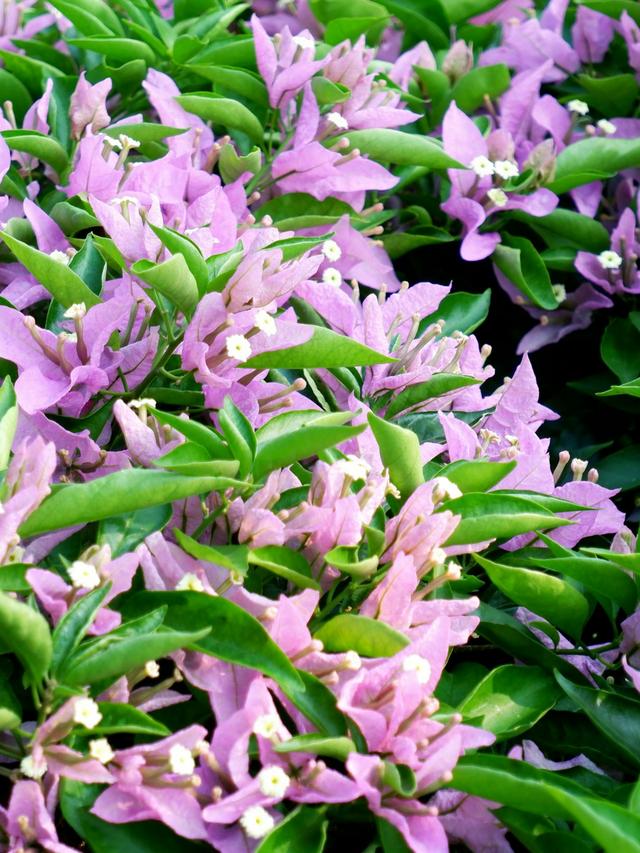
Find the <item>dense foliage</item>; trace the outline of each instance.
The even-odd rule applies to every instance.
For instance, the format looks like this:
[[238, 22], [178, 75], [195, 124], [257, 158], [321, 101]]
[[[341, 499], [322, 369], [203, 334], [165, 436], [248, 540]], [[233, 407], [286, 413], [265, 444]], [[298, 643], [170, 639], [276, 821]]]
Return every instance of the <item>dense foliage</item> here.
[[640, 551], [636, 548], [634, 492], [640, 484], [640, 451], [633, 423], [640, 406], [640, 243], [637, 199], [640, 182], [640, 5], [631, 0], [285, 0], [235, 4], [226, 0], [19, 0], [0, 7], [0, 851], [107, 852], [383, 851], [640, 851]]

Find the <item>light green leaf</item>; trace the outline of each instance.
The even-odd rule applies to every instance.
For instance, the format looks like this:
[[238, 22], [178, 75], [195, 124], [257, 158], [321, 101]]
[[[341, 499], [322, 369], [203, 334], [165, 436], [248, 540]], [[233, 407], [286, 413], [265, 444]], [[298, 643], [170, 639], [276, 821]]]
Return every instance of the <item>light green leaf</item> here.
[[0, 591], [0, 644], [15, 654], [22, 664], [32, 684], [39, 684], [50, 665], [52, 653], [52, 641], [48, 624], [42, 615], [31, 607]]
[[266, 351], [249, 359], [244, 365], [249, 368], [263, 368], [298, 369], [367, 366], [375, 364], [394, 363], [396, 359], [375, 351], [355, 340], [319, 326], [312, 326], [312, 336], [305, 343], [286, 348]]
[[314, 637], [322, 642], [326, 651], [331, 652], [344, 652], [352, 650], [365, 657], [389, 657], [400, 651], [408, 645], [409, 641], [404, 635], [383, 622], [359, 615], [345, 613], [334, 617], [324, 624], [315, 632]]
[[374, 160], [406, 166], [418, 166], [432, 170], [439, 170], [451, 168], [464, 168], [464, 166], [447, 154], [438, 142], [429, 137], [392, 129], [351, 130], [343, 135], [349, 140], [351, 148], [357, 148], [364, 154], [369, 154]]
[[176, 100], [185, 110], [217, 125], [242, 131], [247, 134], [254, 143], [260, 145], [263, 140], [263, 129], [260, 122], [252, 111], [239, 101], [211, 93], [202, 92], [176, 96]]

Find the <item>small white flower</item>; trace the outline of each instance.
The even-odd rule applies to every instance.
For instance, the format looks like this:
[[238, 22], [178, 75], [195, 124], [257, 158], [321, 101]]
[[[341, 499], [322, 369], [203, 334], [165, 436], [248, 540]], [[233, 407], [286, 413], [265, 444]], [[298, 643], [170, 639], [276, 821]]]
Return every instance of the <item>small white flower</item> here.
[[101, 578], [95, 566], [91, 563], [85, 562], [81, 560], [76, 560], [69, 566], [67, 570], [73, 586], [78, 589], [84, 589], [91, 590], [99, 586], [101, 582]]
[[158, 678], [160, 674], [160, 668], [158, 663], [154, 660], [150, 660], [145, 663], [144, 668], [145, 673], [147, 677], [152, 678]]
[[290, 784], [290, 778], [281, 767], [274, 765], [262, 769], [259, 773], [257, 777], [258, 782], [261, 793], [265, 796], [279, 799], [283, 798]]
[[114, 150], [118, 150], [122, 148], [122, 145], [119, 140], [112, 137], [107, 134], [100, 134], [102, 138], [103, 143], [107, 144], [110, 148]]
[[248, 360], [252, 353], [251, 345], [245, 336], [239, 334], [235, 334], [227, 337], [225, 342], [227, 355], [231, 358], [233, 358], [240, 362], [244, 362]]
[[191, 750], [179, 743], [173, 745], [169, 751], [169, 765], [172, 773], [183, 776], [191, 776], [195, 768], [195, 762]]
[[443, 565], [447, 558], [447, 554], [441, 547], [437, 547], [432, 550], [431, 555], [431, 560], [434, 565]]
[[488, 190], [487, 195], [489, 199], [495, 206], [500, 208], [505, 206], [508, 202], [508, 196], [502, 189], [496, 188]]
[[343, 130], [347, 130], [349, 126], [348, 122], [343, 115], [337, 112], [331, 112], [326, 115], [326, 119], [337, 128]]
[[261, 806], [252, 806], [243, 813], [239, 820], [241, 826], [247, 836], [252, 839], [257, 840], [266, 836], [273, 828], [275, 824], [273, 817]]
[[43, 760], [37, 764], [36, 763], [31, 755], [26, 755], [21, 761], [20, 766], [20, 770], [23, 775], [31, 779], [39, 780], [43, 777], [47, 770], [47, 766], [46, 761]]
[[612, 250], [607, 250], [602, 252], [598, 255], [598, 259], [603, 269], [614, 270], [619, 269], [623, 262], [623, 258], [616, 252]]
[[362, 480], [366, 479], [371, 470], [371, 466], [363, 459], [353, 454], [348, 454], [346, 458], [338, 460], [336, 464], [337, 468], [344, 474], [354, 480]]
[[588, 105], [585, 101], [578, 99], [572, 99], [567, 103], [567, 107], [571, 113], [572, 112], [576, 113], [580, 115], [586, 115], [589, 111]]
[[352, 650], [348, 650], [345, 654], [344, 661], [345, 669], [353, 671], [357, 671], [361, 669], [362, 665], [362, 661], [360, 655], [356, 651]]
[[606, 119], [600, 119], [597, 123], [598, 128], [606, 135], [612, 135], [616, 133], [617, 127], [613, 123]]
[[447, 574], [451, 580], [459, 580], [462, 575], [462, 568], [459, 564], [454, 561], [450, 561], [447, 566]]
[[107, 765], [115, 756], [115, 754], [106, 738], [99, 738], [89, 741], [89, 753], [92, 758], [97, 760], [101, 763]]
[[340, 259], [342, 255], [342, 251], [337, 242], [332, 239], [328, 239], [322, 243], [322, 253], [329, 261], [334, 262]]
[[254, 319], [256, 327], [261, 331], [268, 336], [272, 336], [276, 334], [277, 330], [275, 319], [264, 309], [261, 309], [257, 311]]
[[278, 716], [274, 714], [265, 714], [258, 717], [253, 724], [253, 733], [263, 738], [271, 739], [276, 733], [280, 727], [281, 724]]
[[303, 49], [315, 49], [315, 42], [313, 38], [307, 36], [301, 35], [297, 35], [292, 38], [293, 43], [297, 46]]
[[[70, 262], [69, 256], [64, 252], [60, 250], [54, 250], [49, 253], [49, 257], [55, 261], [64, 265], [68, 266]], [[66, 312], [64, 316], [67, 316]]]
[[83, 319], [87, 312], [87, 309], [85, 303], [74, 303], [65, 311], [63, 316], [68, 319], [77, 320]]
[[553, 291], [558, 303], [564, 302], [567, 296], [566, 289], [563, 284], [557, 284], [552, 286]]
[[131, 149], [140, 147], [141, 142], [133, 139], [125, 134], [119, 134], [118, 139], [123, 149], [124, 148]]
[[483, 155], [478, 155], [471, 160], [469, 166], [476, 175], [480, 177], [485, 177], [492, 176], [495, 172], [494, 163], [485, 156]]
[[518, 176], [520, 174], [518, 166], [515, 162], [508, 160], [499, 160], [494, 163], [495, 172], [498, 176], [506, 180], [510, 178]]
[[141, 409], [149, 407], [156, 407], [156, 401], [151, 398], [141, 398], [139, 399], [135, 399], [128, 402], [128, 406], [133, 409]]
[[450, 500], [461, 497], [462, 493], [458, 486], [444, 476], [436, 477], [432, 480], [433, 486], [432, 496], [435, 503]]
[[102, 719], [102, 715], [99, 710], [97, 703], [93, 700], [87, 697], [83, 697], [76, 700], [74, 707], [73, 716], [74, 722], [88, 729], [92, 729], [96, 727]]
[[332, 267], [327, 267], [324, 271], [322, 277], [324, 283], [336, 288], [340, 287], [342, 283], [342, 275], [336, 268]]
[[402, 665], [403, 672], [415, 672], [419, 684], [427, 684], [431, 675], [431, 667], [429, 661], [425, 658], [417, 654], [411, 654], [403, 660]]
[[194, 573], [186, 573], [180, 579], [175, 588], [178, 591], [191, 591], [202, 592], [204, 591], [204, 587], [200, 579]]

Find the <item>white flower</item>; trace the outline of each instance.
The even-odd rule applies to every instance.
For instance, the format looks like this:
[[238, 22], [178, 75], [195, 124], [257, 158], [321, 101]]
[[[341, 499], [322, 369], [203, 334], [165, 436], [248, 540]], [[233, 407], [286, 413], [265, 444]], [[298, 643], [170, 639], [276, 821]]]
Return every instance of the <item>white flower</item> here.
[[619, 269], [623, 262], [623, 258], [616, 252], [612, 250], [607, 250], [602, 252], [598, 255], [598, 259], [603, 269], [614, 270]]
[[403, 660], [402, 665], [403, 672], [415, 672], [419, 684], [427, 684], [431, 675], [431, 667], [429, 661], [425, 658], [417, 654], [411, 654]]
[[89, 741], [89, 753], [92, 758], [97, 760], [101, 763], [107, 765], [115, 756], [115, 754], [106, 738], [99, 738]]
[[268, 739], [272, 738], [280, 727], [280, 718], [275, 714], [265, 714], [258, 717], [254, 722], [252, 732], [257, 735]]
[[78, 589], [84, 589], [91, 590], [99, 586], [101, 582], [100, 576], [96, 568], [93, 564], [80, 560], [76, 560], [69, 566], [67, 570], [73, 586]]
[[200, 579], [194, 573], [185, 573], [176, 585], [175, 590], [180, 591], [193, 591], [202, 592], [204, 591], [204, 587]]
[[68, 319], [77, 320], [81, 320], [86, 315], [87, 311], [85, 303], [74, 303], [65, 311], [63, 316]]
[[277, 330], [275, 319], [264, 309], [261, 309], [257, 311], [254, 319], [256, 327], [261, 331], [268, 336], [272, 336], [276, 334]]
[[248, 360], [252, 353], [251, 345], [245, 336], [238, 334], [227, 336], [226, 341], [226, 351], [228, 356], [237, 360], [240, 362], [244, 362]]
[[493, 162], [483, 155], [478, 155], [471, 160], [469, 166], [478, 177], [487, 177], [493, 175], [495, 172], [495, 168]]
[[340, 259], [342, 252], [340, 247], [337, 242], [332, 239], [328, 239], [322, 243], [322, 253], [329, 261], [334, 262]]
[[372, 467], [366, 461], [359, 457], [349, 453], [346, 458], [338, 460], [336, 464], [337, 468], [344, 474], [354, 480], [362, 480], [366, 479]]
[[42, 760], [43, 761], [37, 765], [31, 755], [27, 755], [21, 760], [20, 767], [21, 773], [28, 778], [37, 780], [43, 777], [47, 770], [47, 766], [46, 761]]
[[616, 133], [617, 127], [613, 123], [606, 119], [600, 119], [597, 123], [598, 128], [606, 135], [612, 135]]
[[436, 565], [443, 565], [447, 558], [447, 554], [441, 547], [437, 547], [432, 550], [431, 555], [431, 561]]
[[331, 112], [326, 115], [326, 119], [337, 128], [343, 130], [347, 130], [349, 126], [347, 121], [344, 116], [337, 112]]
[[[70, 259], [68, 255], [64, 252], [59, 250], [54, 250], [49, 253], [49, 257], [55, 261], [62, 264], [66, 266], [70, 264]], [[67, 316], [66, 312], [64, 316]]]
[[461, 497], [462, 493], [458, 486], [444, 476], [436, 477], [432, 480], [433, 486], [432, 496], [435, 503], [436, 503]]
[[579, 99], [572, 99], [567, 103], [567, 107], [570, 112], [576, 113], [580, 115], [585, 115], [589, 112], [589, 108], [587, 103]]
[[362, 666], [362, 661], [360, 655], [356, 651], [352, 650], [348, 650], [345, 654], [344, 660], [344, 664], [346, 669], [352, 671], [358, 671]]
[[337, 288], [342, 284], [342, 275], [336, 268], [332, 267], [327, 267], [324, 271], [322, 277], [324, 283]]
[[120, 143], [123, 148], [131, 149], [140, 147], [141, 142], [133, 139], [125, 134], [119, 134], [118, 139]]
[[303, 49], [315, 49], [315, 42], [313, 38], [307, 36], [301, 35], [297, 35], [292, 38], [293, 43], [297, 46]]
[[500, 208], [505, 206], [508, 202], [508, 196], [502, 189], [497, 188], [488, 190], [487, 195], [490, 200], [495, 206]]
[[499, 160], [494, 163], [495, 172], [498, 176], [506, 180], [507, 179], [518, 176], [520, 173], [517, 164], [509, 160]]
[[73, 712], [73, 719], [75, 723], [82, 725], [88, 729], [92, 729], [96, 727], [102, 719], [102, 715], [99, 710], [97, 703], [92, 699], [87, 697], [83, 697], [76, 700]]
[[241, 827], [249, 838], [256, 840], [260, 839], [267, 835], [273, 828], [275, 823], [273, 818], [262, 806], [252, 806], [243, 813], [239, 820]]
[[557, 284], [552, 286], [553, 291], [555, 296], [559, 303], [564, 302], [567, 296], [566, 289], [563, 284]]
[[134, 399], [128, 402], [128, 406], [133, 409], [142, 409], [148, 407], [156, 407], [156, 401], [151, 398], [141, 398], [139, 399]]
[[281, 767], [274, 765], [262, 769], [259, 773], [257, 777], [258, 782], [261, 793], [265, 796], [279, 799], [283, 798], [290, 784], [290, 778]]
[[160, 676], [160, 671], [159, 664], [154, 660], [150, 660], [145, 663], [144, 668], [145, 673], [147, 677], [152, 678], [156, 678]]
[[173, 745], [169, 751], [169, 765], [172, 773], [183, 776], [191, 776], [195, 768], [195, 762], [191, 750], [179, 743]]

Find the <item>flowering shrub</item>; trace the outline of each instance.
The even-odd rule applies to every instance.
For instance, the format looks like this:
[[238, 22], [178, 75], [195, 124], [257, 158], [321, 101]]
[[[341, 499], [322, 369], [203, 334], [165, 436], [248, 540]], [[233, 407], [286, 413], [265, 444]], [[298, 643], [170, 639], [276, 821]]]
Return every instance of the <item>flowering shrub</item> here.
[[[618, 451], [605, 486], [589, 462], [552, 447], [544, 431], [559, 415], [543, 404], [527, 352], [588, 325], [595, 309], [617, 310], [601, 341], [604, 362], [621, 381], [635, 379], [638, 275], [634, 202], [640, 157], [635, 117], [640, 16], [635, 4], [551, 2], [538, 16], [528, 2], [369, 0], [242, 4], [137, 0], [20, 0], [0, 11], [0, 368], [0, 850], [12, 851], [332, 851], [446, 851], [450, 844], [474, 850], [640, 850], [637, 783], [640, 712], [639, 552], [618, 496], [613, 472], [633, 458], [634, 446]], [[491, 347], [473, 334], [487, 317], [491, 292], [463, 292], [457, 284], [401, 280], [391, 260], [459, 237], [464, 262], [492, 257], [497, 282], [539, 322], [525, 337], [513, 375], [495, 381]], [[635, 397], [638, 380], [608, 390]]]

